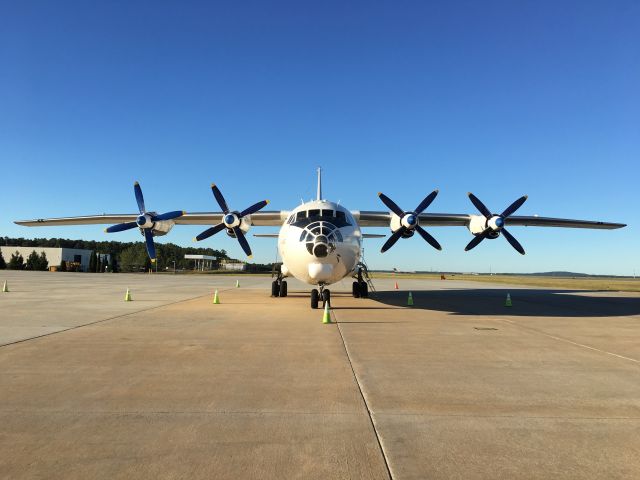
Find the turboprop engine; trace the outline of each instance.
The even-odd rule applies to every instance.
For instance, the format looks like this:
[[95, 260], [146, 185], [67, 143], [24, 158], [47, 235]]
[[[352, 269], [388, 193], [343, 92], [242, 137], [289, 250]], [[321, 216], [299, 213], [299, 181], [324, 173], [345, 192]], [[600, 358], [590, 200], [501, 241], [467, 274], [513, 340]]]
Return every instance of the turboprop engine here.
[[505, 220], [517, 210], [521, 207], [528, 197], [526, 195], [519, 198], [500, 214], [493, 214], [476, 196], [469, 192], [468, 195], [471, 201], [476, 207], [482, 215], [472, 215], [468, 227], [474, 237], [465, 248], [465, 251], [471, 250], [485, 239], [494, 239], [503, 234], [505, 238], [515, 250], [524, 256], [525, 252], [521, 244], [505, 229]]
[[382, 193], [378, 193], [381, 200], [392, 212], [390, 226], [392, 233], [381, 249], [383, 253], [393, 246], [399, 238], [408, 238], [414, 235], [415, 231], [419, 233], [421, 237], [437, 250], [441, 250], [442, 248], [435, 238], [431, 235], [419, 225], [419, 216], [433, 201], [438, 194], [438, 190], [434, 190], [418, 205], [414, 211], [404, 211], [394, 202], [388, 197]]
[[249, 229], [251, 225], [250, 215], [258, 211], [268, 204], [268, 200], [260, 201], [240, 212], [230, 210], [223, 195], [215, 184], [211, 184], [211, 188], [214, 196], [223, 213], [220, 223], [214, 226], [209, 228], [195, 237], [193, 241], [200, 241], [218, 233], [226, 229], [228, 235], [237, 239], [247, 256], [251, 257], [252, 253], [249, 245], [246, 239], [245, 234]]

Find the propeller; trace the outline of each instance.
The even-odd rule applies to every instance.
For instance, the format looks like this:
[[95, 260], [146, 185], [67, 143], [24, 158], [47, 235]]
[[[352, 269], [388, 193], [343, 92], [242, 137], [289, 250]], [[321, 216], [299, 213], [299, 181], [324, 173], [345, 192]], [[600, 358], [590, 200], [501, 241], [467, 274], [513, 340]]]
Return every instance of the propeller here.
[[414, 211], [405, 212], [399, 206], [383, 193], [377, 193], [381, 200], [392, 212], [400, 218], [400, 228], [394, 231], [381, 248], [382, 253], [388, 250], [397, 242], [400, 237], [407, 237], [413, 235], [414, 231], [417, 231], [423, 239], [437, 250], [442, 250], [441, 246], [436, 239], [419, 225], [419, 215], [433, 202], [439, 191], [435, 190], [427, 195]]
[[111, 226], [105, 229], [105, 232], [110, 233], [125, 231], [138, 227], [145, 237], [145, 241], [147, 252], [152, 262], [156, 262], [156, 252], [153, 237], [153, 227], [155, 223], [159, 221], [175, 219], [185, 214], [185, 211], [172, 211], [161, 214], [157, 214], [154, 212], [147, 212], [145, 206], [144, 199], [141, 188], [137, 180], [134, 184], [134, 192], [139, 211], [139, 215], [135, 221], [122, 223]]
[[486, 238], [496, 238], [501, 232], [513, 248], [524, 256], [525, 251], [519, 242], [504, 228], [505, 220], [519, 209], [527, 199], [527, 195], [522, 196], [515, 201], [500, 214], [492, 214], [489, 210], [475, 195], [470, 192], [467, 194], [473, 204], [486, 219], [485, 230], [474, 237], [465, 248], [465, 251], [471, 250]]
[[195, 237], [193, 241], [200, 241], [210, 237], [218, 233], [223, 230], [231, 230], [235, 236], [246, 255], [251, 257], [252, 253], [243, 231], [240, 227], [242, 218], [258, 211], [266, 206], [270, 202], [267, 200], [263, 200], [254, 204], [240, 212], [230, 210], [224, 197], [218, 187], [212, 183], [211, 189], [217, 202], [224, 214], [221, 223], [207, 229]]

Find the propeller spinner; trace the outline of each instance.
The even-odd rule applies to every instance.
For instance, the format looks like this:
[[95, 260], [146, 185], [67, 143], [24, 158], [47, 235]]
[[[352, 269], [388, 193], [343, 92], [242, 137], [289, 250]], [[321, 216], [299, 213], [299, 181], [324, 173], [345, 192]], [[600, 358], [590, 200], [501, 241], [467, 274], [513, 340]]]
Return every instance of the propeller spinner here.
[[242, 218], [258, 211], [268, 204], [268, 200], [260, 201], [240, 212], [230, 210], [223, 195], [216, 185], [212, 183], [211, 187], [213, 194], [217, 202], [224, 214], [221, 223], [207, 229], [195, 237], [193, 241], [200, 241], [210, 237], [226, 229], [232, 231], [246, 255], [251, 257], [252, 253], [243, 231], [240, 227], [242, 222]]
[[388, 197], [382, 193], [378, 194], [382, 202], [396, 215], [400, 218], [400, 228], [394, 231], [381, 248], [382, 253], [390, 249], [397, 241], [400, 237], [407, 236], [411, 236], [415, 230], [421, 235], [423, 239], [437, 250], [441, 250], [442, 248], [435, 238], [431, 235], [419, 225], [419, 215], [433, 202], [439, 191], [434, 189], [416, 208], [415, 211], [405, 212], [394, 202]]
[[152, 262], [156, 262], [156, 252], [153, 237], [153, 229], [155, 222], [174, 219], [184, 215], [185, 211], [174, 211], [158, 214], [146, 211], [143, 194], [139, 184], [136, 180], [134, 184], [134, 192], [139, 211], [139, 215], [135, 221], [118, 224], [106, 228], [104, 232], [111, 233], [124, 231], [138, 227], [145, 237], [145, 241], [147, 252]]
[[524, 255], [525, 251], [519, 242], [504, 228], [505, 220], [522, 206], [527, 199], [527, 194], [521, 197], [515, 201], [499, 215], [491, 213], [489, 210], [476, 196], [469, 192], [468, 195], [472, 203], [486, 219], [485, 230], [475, 236], [465, 248], [465, 251], [471, 250], [486, 238], [496, 238], [501, 232], [515, 250]]

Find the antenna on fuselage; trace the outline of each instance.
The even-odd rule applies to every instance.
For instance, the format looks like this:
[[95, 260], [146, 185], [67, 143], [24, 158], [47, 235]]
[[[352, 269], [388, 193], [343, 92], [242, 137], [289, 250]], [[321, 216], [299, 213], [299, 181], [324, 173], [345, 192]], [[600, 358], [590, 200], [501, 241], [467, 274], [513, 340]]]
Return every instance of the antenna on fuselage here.
[[322, 196], [321, 177], [321, 169], [322, 168], [318, 167], [317, 172], [317, 199], [318, 201], [322, 200]]

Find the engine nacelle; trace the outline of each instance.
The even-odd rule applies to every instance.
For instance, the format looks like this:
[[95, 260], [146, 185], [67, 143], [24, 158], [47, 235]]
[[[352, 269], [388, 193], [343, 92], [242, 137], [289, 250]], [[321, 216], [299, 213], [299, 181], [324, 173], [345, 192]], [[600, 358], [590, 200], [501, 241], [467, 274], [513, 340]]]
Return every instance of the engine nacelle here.
[[[175, 224], [172, 220], [165, 220], [163, 221], [158, 221], [154, 222], [151, 228], [152, 232], [154, 236], [161, 236], [165, 235], [172, 229]], [[140, 228], [140, 232], [144, 237], [144, 232]]]
[[[242, 218], [237, 220], [239, 221], [238, 227], [246, 234], [249, 230], [251, 226], [251, 220], [250, 215], [247, 215]], [[231, 238], [236, 238], [236, 236], [232, 228], [227, 228], [226, 232], [228, 236], [233, 237]], [[223, 217], [222, 222], [225, 223], [224, 216]]]
[[487, 234], [487, 238], [494, 239], [500, 237], [500, 231], [504, 225], [504, 219], [501, 217], [496, 215], [488, 219], [482, 215], [472, 215], [468, 227], [469, 231], [474, 235], [478, 235], [484, 232], [488, 229], [491, 232]]
[[[391, 213], [390, 228], [394, 233], [402, 227], [404, 226], [407, 227], [403, 222], [403, 218], [400, 217], [393, 213]], [[412, 228], [406, 230], [402, 237], [403, 238], [409, 238], [413, 236], [415, 232]]]

